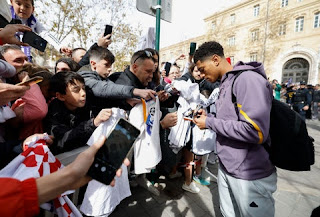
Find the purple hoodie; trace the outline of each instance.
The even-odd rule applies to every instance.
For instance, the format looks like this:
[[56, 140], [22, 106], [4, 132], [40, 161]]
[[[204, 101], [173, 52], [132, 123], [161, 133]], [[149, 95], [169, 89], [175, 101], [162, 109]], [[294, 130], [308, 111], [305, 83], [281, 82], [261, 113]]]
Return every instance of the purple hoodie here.
[[[254, 62], [244, 63], [239, 61], [234, 67], [232, 71], [226, 73], [222, 78], [220, 86], [220, 93], [219, 98], [216, 103], [217, 110], [216, 117], [209, 115], [206, 121], [206, 127], [211, 129], [217, 133], [217, 151], [221, 166], [227, 173], [236, 178], [247, 180], [251, 180], [260, 179], [268, 176], [275, 171], [275, 168], [269, 159], [269, 156], [262, 144], [270, 141], [269, 132], [271, 103], [272, 101], [272, 88], [267, 80], [262, 63]], [[236, 112], [232, 100], [231, 87], [237, 71], [244, 71], [236, 80], [233, 88], [233, 92], [237, 99], [239, 114], [239, 118]]]

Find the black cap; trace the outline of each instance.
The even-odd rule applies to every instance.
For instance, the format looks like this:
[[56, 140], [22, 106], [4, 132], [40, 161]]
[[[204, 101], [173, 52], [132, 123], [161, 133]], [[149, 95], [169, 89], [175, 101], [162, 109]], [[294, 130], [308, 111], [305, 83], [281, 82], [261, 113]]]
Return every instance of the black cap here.
[[304, 81], [300, 81], [300, 85], [306, 85], [306, 82]]

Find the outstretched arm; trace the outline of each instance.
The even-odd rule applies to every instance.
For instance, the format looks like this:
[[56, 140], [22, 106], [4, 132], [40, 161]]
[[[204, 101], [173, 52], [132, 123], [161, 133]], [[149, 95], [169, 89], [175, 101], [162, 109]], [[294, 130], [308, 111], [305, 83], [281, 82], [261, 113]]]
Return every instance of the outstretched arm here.
[[4, 44], [9, 43], [7, 44], [25, 45], [29, 45], [18, 40], [15, 36], [16, 32], [20, 32], [31, 31], [31, 28], [21, 24], [7, 24], [0, 32], [0, 38], [2, 43], [0, 43], [0, 44]]
[[[39, 205], [50, 200], [55, 198], [62, 193], [68, 190], [76, 189], [84, 185], [92, 179], [86, 175], [90, 167], [94, 160], [95, 155], [101, 146], [103, 145], [106, 138], [102, 136], [98, 141], [85, 151], [80, 154], [75, 160], [74, 162], [70, 164], [66, 167], [51, 174], [37, 179], [36, 183], [38, 191], [38, 195]], [[125, 159], [124, 163], [127, 167], [130, 163], [128, 159]], [[119, 176], [121, 175], [121, 169], [117, 171], [116, 175]], [[114, 179], [111, 183], [112, 187], [116, 184]]]

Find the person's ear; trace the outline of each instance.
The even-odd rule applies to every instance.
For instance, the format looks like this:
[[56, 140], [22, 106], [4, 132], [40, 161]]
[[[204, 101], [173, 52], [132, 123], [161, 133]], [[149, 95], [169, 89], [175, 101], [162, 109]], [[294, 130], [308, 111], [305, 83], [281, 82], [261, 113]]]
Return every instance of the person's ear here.
[[221, 57], [215, 54], [214, 55], [213, 54], [211, 59], [212, 61], [215, 66], [219, 66], [221, 59]]
[[57, 96], [58, 100], [63, 101], [65, 101], [65, 95], [58, 92], [56, 92], [56, 98]]
[[131, 72], [136, 73], [137, 72], [138, 66], [135, 62], [132, 66], [133, 71]]
[[96, 62], [92, 60], [90, 60], [90, 64], [92, 69], [95, 70], [96, 68]]

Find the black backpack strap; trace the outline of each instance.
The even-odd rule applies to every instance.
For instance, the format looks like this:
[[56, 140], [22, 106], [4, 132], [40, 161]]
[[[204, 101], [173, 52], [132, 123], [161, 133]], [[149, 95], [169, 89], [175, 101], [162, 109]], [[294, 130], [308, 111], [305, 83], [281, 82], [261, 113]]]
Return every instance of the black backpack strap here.
[[240, 71], [236, 73], [234, 77], [234, 79], [232, 83], [231, 89], [232, 99], [232, 103], [234, 104], [235, 110], [238, 116], [238, 120], [240, 120], [239, 115], [239, 110], [237, 105], [237, 101], [236, 97], [233, 92], [233, 89], [235, 81], [240, 75], [243, 71]]

